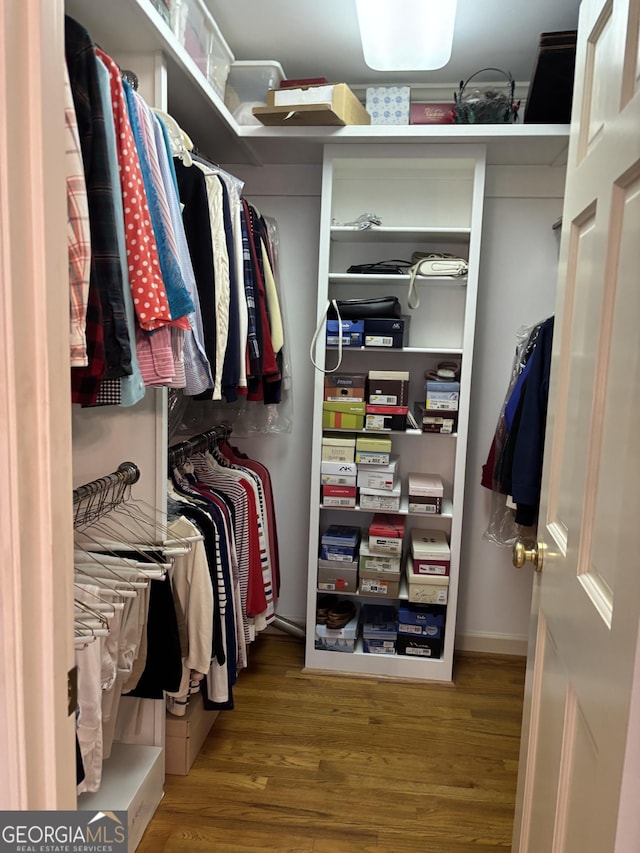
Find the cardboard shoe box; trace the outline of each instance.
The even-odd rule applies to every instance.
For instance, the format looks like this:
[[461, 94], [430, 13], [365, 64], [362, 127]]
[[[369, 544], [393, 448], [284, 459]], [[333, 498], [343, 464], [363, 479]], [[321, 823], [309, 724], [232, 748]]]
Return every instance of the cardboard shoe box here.
[[357, 464], [384, 465], [389, 465], [392, 446], [391, 439], [377, 437], [373, 438], [361, 436], [356, 438], [355, 456], [355, 460]]
[[360, 529], [355, 527], [340, 525], [332, 525], [321, 535], [321, 550], [320, 557], [324, 560], [343, 562], [352, 562], [357, 560], [359, 541], [360, 543]]
[[342, 346], [354, 348], [363, 346], [364, 322], [361, 320], [356, 321], [346, 320], [327, 320], [326, 325], [326, 346], [332, 348], [338, 348], [340, 344], [339, 337], [340, 328], [342, 328]]
[[394, 555], [401, 555], [406, 523], [404, 518], [391, 515], [376, 514], [373, 519], [369, 528], [369, 549], [375, 553], [386, 553]]
[[356, 611], [354, 617], [342, 628], [338, 629], [328, 628], [327, 625], [315, 625], [315, 648], [323, 650], [351, 653], [355, 652], [355, 643], [357, 635], [359, 619], [359, 610], [356, 604]]
[[364, 333], [363, 342], [365, 347], [401, 348], [408, 343], [410, 317], [405, 317], [395, 318], [369, 318], [364, 320]]
[[383, 604], [364, 604], [363, 609], [363, 649], [365, 653], [374, 654], [395, 654], [397, 637], [397, 614], [394, 606]]
[[404, 406], [397, 406], [367, 405], [365, 417], [365, 429], [373, 431], [405, 431], [407, 427], [407, 421], [408, 407]]
[[332, 429], [359, 430], [363, 428], [366, 407], [364, 403], [348, 402], [323, 402], [323, 428]]
[[416, 574], [413, 569], [413, 561], [411, 557], [407, 557], [406, 575], [408, 583], [408, 598], [409, 602], [417, 603], [447, 605], [448, 600], [449, 576], [425, 575]]
[[[355, 456], [355, 438], [350, 438], [346, 436], [337, 438], [323, 437], [322, 442], [322, 473], [345, 473], [356, 474], [357, 470], [354, 462]], [[349, 471], [327, 468], [325, 470], [324, 464], [332, 462], [343, 464], [352, 464], [354, 469]]]
[[398, 632], [416, 636], [426, 636], [438, 639], [443, 638], [446, 618], [446, 606], [409, 603], [402, 602], [399, 608], [398, 617]]
[[406, 406], [408, 402], [408, 387], [410, 375], [408, 371], [378, 371], [370, 370], [368, 376], [368, 385], [367, 404], [381, 406]]
[[352, 125], [367, 125], [371, 123], [371, 116], [345, 82], [327, 85], [271, 90], [267, 93], [267, 107], [253, 107], [253, 113], [264, 125], [291, 125], [314, 126], [331, 125], [335, 126]]
[[443, 487], [442, 478], [438, 475], [432, 474], [410, 473], [408, 477], [409, 507], [410, 512], [430, 514], [438, 514], [442, 513]]
[[185, 715], [176, 717], [168, 712], [166, 718], [165, 769], [166, 774], [184, 775], [188, 774], [219, 712], [205, 710], [201, 694], [197, 693], [191, 696], [188, 703]]
[[388, 599], [397, 598], [399, 594], [400, 576], [383, 574], [374, 570], [359, 570], [359, 593], [363, 595], [368, 595], [384, 597]]
[[360, 545], [359, 556], [359, 561], [360, 569], [366, 571], [374, 571], [386, 574], [399, 575], [401, 570], [401, 556], [392, 554], [383, 554], [370, 550], [368, 540], [363, 540]]
[[323, 591], [351, 592], [356, 593], [358, 585], [358, 561], [344, 562], [322, 560], [318, 560], [318, 589]]
[[458, 411], [436, 411], [427, 409], [425, 405], [419, 401], [414, 404], [414, 415], [419, 427], [423, 432], [428, 433], [452, 434], [456, 432]]
[[396, 512], [400, 510], [401, 494], [401, 483], [399, 480], [391, 491], [363, 488], [360, 489], [360, 508], [382, 512]]
[[353, 402], [366, 402], [366, 397], [365, 392], [367, 379], [366, 374], [358, 374], [337, 373], [329, 375], [326, 375], [324, 379], [324, 400], [330, 402], [338, 402], [346, 398]]
[[414, 574], [438, 575], [445, 576], [449, 575], [451, 554], [449, 544], [445, 533], [439, 530], [421, 529], [416, 529], [411, 530], [411, 551], [413, 559], [413, 570]]
[[458, 411], [459, 406], [460, 386], [460, 382], [444, 382], [432, 380], [428, 380], [425, 385], [426, 405], [427, 410], [432, 411]]
[[412, 636], [398, 633], [397, 642], [397, 653], [400, 655], [423, 657], [438, 659], [442, 657], [444, 640], [425, 636]]
[[390, 460], [389, 464], [385, 466], [358, 466], [357, 483], [358, 487], [382, 490], [392, 491], [396, 484], [399, 471], [399, 456], [392, 456]]

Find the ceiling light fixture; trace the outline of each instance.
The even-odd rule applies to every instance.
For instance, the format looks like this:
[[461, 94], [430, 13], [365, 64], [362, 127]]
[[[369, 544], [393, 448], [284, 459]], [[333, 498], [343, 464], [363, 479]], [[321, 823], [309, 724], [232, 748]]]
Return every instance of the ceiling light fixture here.
[[457, 0], [356, 0], [356, 5], [365, 62], [371, 69], [379, 71], [410, 71], [439, 69], [446, 65], [451, 55]]

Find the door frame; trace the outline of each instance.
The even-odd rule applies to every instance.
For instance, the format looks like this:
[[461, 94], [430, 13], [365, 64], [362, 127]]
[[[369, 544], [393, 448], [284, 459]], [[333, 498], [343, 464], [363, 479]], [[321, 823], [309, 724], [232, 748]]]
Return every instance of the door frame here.
[[0, 0], [0, 466], [3, 476], [0, 518], [0, 539], [4, 553], [0, 568], [0, 748], [5, 770], [0, 776], [0, 809], [75, 809], [74, 717], [68, 715], [67, 674], [73, 665], [71, 406], [69, 380], [69, 308], [66, 236], [64, 113], [64, 0]]

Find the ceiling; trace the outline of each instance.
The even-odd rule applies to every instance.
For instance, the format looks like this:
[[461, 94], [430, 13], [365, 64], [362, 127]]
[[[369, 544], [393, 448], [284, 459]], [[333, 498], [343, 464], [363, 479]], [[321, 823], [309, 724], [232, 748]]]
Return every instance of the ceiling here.
[[[347, 82], [353, 86], [413, 84], [419, 86], [455, 84], [488, 65], [511, 72], [517, 83], [529, 82], [535, 61], [540, 33], [577, 28], [579, 0], [459, 0], [451, 61], [441, 70], [425, 72], [375, 72], [365, 66], [358, 33], [355, 0], [205, 0], [237, 60], [278, 60], [289, 78], [325, 76], [332, 82]], [[488, 75], [485, 79], [501, 79], [496, 75]]]

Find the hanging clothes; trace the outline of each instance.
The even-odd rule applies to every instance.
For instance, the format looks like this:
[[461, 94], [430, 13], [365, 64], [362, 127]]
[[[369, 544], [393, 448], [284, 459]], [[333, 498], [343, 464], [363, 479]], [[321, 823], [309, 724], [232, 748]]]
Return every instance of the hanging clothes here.
[[515, 525], [532, 526], [537, 522], [540, 496], [554, 320], [552, 316], [531, 330], [516, 356], [511, 381], [486, 462], [483, 468], [481, 484], [493, 491], [511, 497], [516, 507], [514, 517]]

